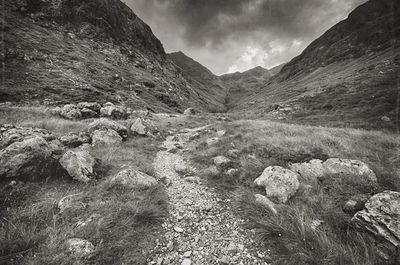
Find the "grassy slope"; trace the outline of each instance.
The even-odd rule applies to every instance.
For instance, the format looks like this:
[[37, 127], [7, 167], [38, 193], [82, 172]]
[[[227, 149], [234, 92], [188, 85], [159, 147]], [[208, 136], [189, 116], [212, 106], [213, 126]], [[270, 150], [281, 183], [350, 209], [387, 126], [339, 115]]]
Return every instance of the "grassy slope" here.
[[[242, 100], [232, 111], [269, 118], [272, 105], [276, 103], [289, 103], [295, 106], [300, 106], [300, 110], [292, 113], [287, 117], [289, 121], [314, 125], [337, 126], [346, 127], [350, 126], [367, 129], [380, 129], [395, 130], [399, 126], [396, 114], [397, 99], [399, 94], [399, 76], [400, 68], [395, 56], [400, 49], [397, 49], [362, 57], [354, 60], [348, 60], [319, 68], [310, 74], [297, 76], [284, 81], [274, 80], [250, 94], [242, 95]], [[392, 122], [387, 122], [380, 120], [383, 115], [390, 117]]]
[[[227, 131], [221, 142], [213, 147], [207, 148], [204, 140], [196, 145], [191, 157], [200, 168], [206, 169], [212, 165], [212, 158], [218, 155], [227, 155], [230, 149], [235, 148], [239, 150], [238, 158], [233, 159], [235, 168], [240, 169], [240, 176], [232, 178], [224, 174], [210, 175], [208, 170], [204, 170], [204, 177], [208, 177], [213, 185], [218, 184], [235, 193], [238, 198], [238, 213], [245, 216], [249, 221], [249, 227], [257, 229], [259, 237], [272, 252], [274, 264], [380, 264], [376, 254], [373, 240], [364, 234], [360, 234], [350, 222], [352, 215], [342, 212], [342, 205], [354, 194], [372, 194], [387, 189], [400, 191], [400, 136], [376, 131], [291, 125], [267, 121], [241, 120], [234, 122], [217, 125], [215, 129], [223, 129]], [[330, 157], [358, 159], [367, 162], [377, 174], [379, 185], [377, 186], [352, 180], [342, 181], [338, 178], [328, 178], [323, 182], [314, 185], [310, 191], [303, 187], [287, 205], [277, 206], [279, 214], [275, 216], [267, 209], [256, 204], [252, 194], [257, 193], [263, 194], [262, 190], [254, 187], [253, 182], [267, 166], [279, 165], [285, 167], [291, 163], [308, 161], [313, 158], [325, 159]], [[324, 222], [317, 230], [311, 229], [314, 220], [320, 220]]]

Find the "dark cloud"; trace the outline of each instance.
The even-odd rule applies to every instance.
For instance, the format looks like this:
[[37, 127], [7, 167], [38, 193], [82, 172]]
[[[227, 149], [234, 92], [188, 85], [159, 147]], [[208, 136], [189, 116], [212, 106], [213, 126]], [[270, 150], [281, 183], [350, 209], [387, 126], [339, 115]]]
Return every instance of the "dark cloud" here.
[[270, 67], [290, 59], [301, 52], [310, 42], [336, 23], [347, 16], [350, 11], [366, 0], [124, 0], [141, 18], [151, 26], [156, 34], [162, 41], [167, 51], [174, 51], [181, 50], [202, 63], [218, 74], [229, 71], [242, 70], [259, 65]]

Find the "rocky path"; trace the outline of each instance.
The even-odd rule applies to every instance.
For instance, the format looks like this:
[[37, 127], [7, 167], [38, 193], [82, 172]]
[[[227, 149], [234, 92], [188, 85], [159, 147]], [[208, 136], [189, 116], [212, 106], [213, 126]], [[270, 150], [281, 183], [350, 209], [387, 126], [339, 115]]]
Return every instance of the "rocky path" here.
[[[260, 249], [253, 240], [254, 232], [242, 228], [243, 220], [236, 216], [230, 206], [230, 199], [221, 199], [221, 196], [217, 196], [217, 191], [203, 185], [196, 176], [196, 170], [190, 167], [183, 157], [187, 141], [207, 127], [202, 128], [192, 129], [168, 138], [164, 143], [165, 151], [160, 151], [154, 161], [154, 167], [157, 177], [164, 180], [167, 185], [167, 191], [170, 203], [170, 215], [163, 225], [164, 232], [152, 254], [148, 264], [180, 264], [184, 265], [197, 264], [268, 264], [269, 257], [267, 252]], [[190, 177], [182, 178], [178, 172], [193, 172]]]

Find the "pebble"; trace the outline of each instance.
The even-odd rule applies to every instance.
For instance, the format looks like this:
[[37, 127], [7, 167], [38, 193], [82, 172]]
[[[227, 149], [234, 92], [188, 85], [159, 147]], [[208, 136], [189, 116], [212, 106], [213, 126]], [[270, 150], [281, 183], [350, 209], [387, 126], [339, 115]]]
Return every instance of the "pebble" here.
[[191, 260], [189, 259], [184, 259], [181, 264], [184, 265], [191, 265]]

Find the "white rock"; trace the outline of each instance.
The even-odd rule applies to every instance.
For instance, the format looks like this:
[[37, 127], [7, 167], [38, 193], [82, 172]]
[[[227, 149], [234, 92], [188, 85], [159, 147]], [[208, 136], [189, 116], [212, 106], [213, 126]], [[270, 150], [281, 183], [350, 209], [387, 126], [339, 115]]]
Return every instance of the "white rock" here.
[[82, 258], [88, 256], [93, 253], [95, 249], [92, 243], [86, 240], [77, 238], [74, 238], [67, 240], [66, 244], [68, 248], [68, 251], [72, 253], [74, 256]]
[[263, 172], [261, 176], [257, 178], [254, 182], [257, 186], [264, 187], [266, 192], [266, 196], [276, 199], [279, 202], [284, 203], [288, 201], [296, 192], [299, 188], [300, 182], [299, 184], [298, 175], [292, 171], [278, 166], [273, 166], [271, 167], [267, 167]]

